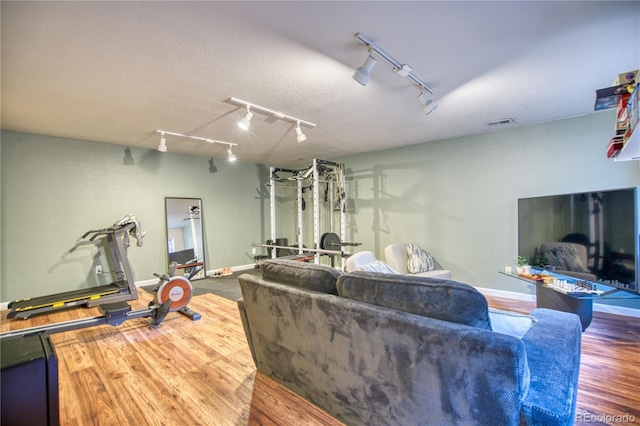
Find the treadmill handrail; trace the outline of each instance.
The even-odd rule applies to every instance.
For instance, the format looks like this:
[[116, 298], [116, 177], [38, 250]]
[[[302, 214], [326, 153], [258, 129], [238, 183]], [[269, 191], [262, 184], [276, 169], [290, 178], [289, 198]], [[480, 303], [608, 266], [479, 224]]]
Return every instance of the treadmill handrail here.
[[89, 234], [94, 233], [94, 235], [88, 240], [94, 241], [98, 236], [113, 233], [117, 233], [126, 232], [130, 230], [136, 226], [135, 223], [131, 223], [119, 228], [113, 228], [113, 227], [87, 231], [82, 237], [84, 240]]

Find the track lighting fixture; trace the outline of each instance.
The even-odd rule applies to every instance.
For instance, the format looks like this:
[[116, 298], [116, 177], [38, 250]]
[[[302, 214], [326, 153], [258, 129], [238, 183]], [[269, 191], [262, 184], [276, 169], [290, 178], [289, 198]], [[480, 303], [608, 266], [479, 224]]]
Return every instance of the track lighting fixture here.
[[161, 152], [166, 152], [167, 150], [166, 141], [164, 132], [161, 132], [161, 135], [160, 144], [157, 148], [158, 151]]
[[302, 131], [300, 127], [300, 122], [298, 121], [295, 129], [296, 133], [296, 137], [298, 142], [304, 142], [307, 138], [305, 134]]
[[208, 143], [215, 144], [225, 144], [229, 147], [227, 151], [229, 161], [236, 161], [236, 156], [232, 152], [232, 147], [239, 144], [234, 143], [206, 138], [195, 136], [186, 135], [178, 133], [161, 130], [156, 130], [156, 132], [161, 134], [161, 140], [157, 150], [161, 152], [166, 152], [167, 148], [165, 134], [180, 137], [198, 140], [204, 141]]
[[377, 61], [373, 56], [369, 55], [365, 61], [365, 62], [361, 67], [357, 68], [352, 77], [359, 83], [364, 86], [368, 83], [370, 77], [370, 73], [372, 69], [375, 65]]
[[423, 105], [423, 109], [424, 111], [427, 115], [429, 114], [437, 108], [437, 103], [431, 99], [429, 99], [422, 90], [418, 96], [418, 98]]
[[302, 142], [307, 139], [306, 135], [302, 132], [301, 125], [304, 125], [312, 128], [316, 126], [316, 124], [287, 115], [279, 111], [273, 110], [232, 97], [227, 100], [236, 104], [243, 105], [246, 107], [247, 113], [243, 119], [238, 122], [238, 126], [246, 130], [249, 125], [249, 121], [253, 116], [252, 110], [257, 110], [268, 114], [278, 119], [292, 122], [296, 124], [296, 129], [295, 127], [297, 142]]
[[391, 65], [395, 72], [399, 75], [407, 78], [419, 87], [420, 91], [419, 99], [424, 105], [424, 111], [428, 114], [438, 106], [433, 100], [429, 100], [424, 93], [425, 90], [431, 94], [435, 94], [435, 91], [426, 83], [419, 78], [413, 73], [413, 69], [409, 65], [401, 63], [391, 56], [361, 33], [355, 33], [356, 40], [365, 45], [369, 53], [369, 55], [364, 64], [355, 71], [353, 78], [362, 85], [366, 85], [369, 79], [371, 70], [377, 61], [373, 56], [374, 53]]
[[253, 116], [253, 114], [250, 110], [250, 105], [247, 104], [246, 107], [247, 112], [245, 116], [237, 123], [240, 128], [244, 130], [248, 130], [250, 126], [250, 122]]

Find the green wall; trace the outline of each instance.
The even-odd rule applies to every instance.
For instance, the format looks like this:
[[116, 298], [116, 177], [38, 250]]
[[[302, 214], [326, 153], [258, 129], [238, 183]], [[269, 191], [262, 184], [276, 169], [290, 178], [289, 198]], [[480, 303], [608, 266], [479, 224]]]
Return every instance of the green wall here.
[[[153, 273], [165, 271], [164, 196], [203, 198], [208, 269], [252, 263], [251, 243], [269, 239], [268, 166], [223, 161], [200, 157], [131, 149], [132, 164], [126, 160], [123, 146], [3, 131], [0, 157], [2, 170], [0, 302], [98, 284], [93, 269], [97, 248], [79, 244], [79, 237], [88, 229], [106, 227], [128, 213], [138, 215], [147, 233], [143, 247], [131, 246], [129, 256], [136, 281], [153, 279]], [[517, 257], [517, 198], [634, 186], [640, 186], [640, 162], [614, 162], [605, 158], [605, 147], [613, 132], [614, 112], [606, 111], [597, 114], [342, 158], [328, 159], [343, 162], [347, 169], [347, 193], [354, 213], [347, 216], [347, 240], [362, 243], [356, 250], [373, 250], [382, 259], [385, 245], [406, 240], [428, 249], [460, 281], [482, 287], [533, 294], [535, 288], [497, 273]], [[278, 235], [295, 242], [296, 214], [295, 193], [284, 191], [278, 194]], [[311, 193], [306, 193], [305, 234], [311, 236], [312, 212]], [[640, 301], [613, 301], [617, 305], [640, 308]]]
[[202, 197], [206, 257], [209, 269], [253, 263], [250, 244], [268, 239], [268, 195], [264, 194], [269, 169], [259, 165], [200, 157], [136, 149], [122, 146], [7, 131], [2, 131], [1, 160], [1, 239], [0, 302], [6, 302], [16, 299], [76, 289], [111, 282], [110, 278], [95, 276], [94, 265], [106, 261], [101, 247], [83, 242], [80, 238], [87, 230], [108, 227], [129, 213], [138, 217], [146, 233], [142, 247], [137, 247], [134, 239], [128, 253], [135, 281], [154, 280], [153, 273], [167, 272], [164, 197]]
[[[452, 271], [454, 279], [481, 287], [532, 294], [536, 291], [532, 286], [497, 273], [508, 265], [513, 265], [517, 254], [517, 198], [636, 186], [640, 185], [640, 162], [614, 162], [606, 158], [605, 148], [613, 133], [614, 116], [611, 111], [586, 116], [378, 152], [340, 158], [348, 170], [349, 196], [354, 201], [356, 212], [349, 220], [349, 239], [363, 243], [357, 250], [370, 250], [383, 260], [385, 245], [396, 242], [413, 242], [430, 251], [443, 266]], [[612, 302], [620, 305], [640, 308], [640, 300]]]

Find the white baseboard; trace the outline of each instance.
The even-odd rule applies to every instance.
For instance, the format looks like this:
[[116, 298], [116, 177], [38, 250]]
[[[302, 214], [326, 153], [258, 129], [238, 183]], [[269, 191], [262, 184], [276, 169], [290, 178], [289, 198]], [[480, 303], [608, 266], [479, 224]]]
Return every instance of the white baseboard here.
[[612, 305], [608, 305], [597, 303], [593, 303], [593, 310], [597, 312], [601, 312], [632, 317], [636, 318], [640, 318], [640, 309], [637, 309]]
[[[248, 270], [255, 269], [255, 264], [250, 264], [234, 266], [230, 267], [231, 271], [234, 272], [238, 272]], [[208, 277], [213, 276], [214, 273], [220, 271], [220, 269], [215, 269], [213, 270], [209, 270], [207, 271], [207, 275]]]
[[255, 269], [256, 265], [255, 263], [251, 263], [251, 264], [242, 265], [231, 267], [232, 271], [237, 272]]
[[[599, 303], [594, 303], [593, 308], [594, 312], [600, 312], [632, 317], [636, 318], [640, 318], [640, 309], [636, 309], [632, 308], [613, 305], [607, 305]], [[485, 295], [534, 302], [536, 301], [536, 296], [532, 294], [526, 294], [509, 291], [493, 289], [490, 288], [476, 287], [478, 291]]]
[[[144, 280], [135, 282], [135, 286], [138, 287], [153, 285], [158, 284], [158, 278], [154, 278], [152, 279]], [[249, 264], [230, 267], [233, 272], [238, 272], [242, 271], [255, 269], [255, 264]], [[207, 273], [208, 277], [212, 275], [217, 270], [208, 270]]]
[[135, 287], [140, 287], [153, 285], [157, 284], [159, 280], [156, 278], [152, 279], [150, 279], [139, 281], [135, 281]]
[[475, 287], [478, 291], [484, 295], [499, 297], [518, 300], [524, 301], [535, 302], [536, 300], [535, 295], [502, 290], [494, 289], [491, 288]]

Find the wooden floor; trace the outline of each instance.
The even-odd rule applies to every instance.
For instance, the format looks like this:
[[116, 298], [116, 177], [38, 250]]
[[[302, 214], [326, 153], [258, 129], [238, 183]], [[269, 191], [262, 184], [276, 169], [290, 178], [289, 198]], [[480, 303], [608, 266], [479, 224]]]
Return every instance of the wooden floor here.
[[[176, 313], [170, 313], [157, 330], [147, 328], [148, 319], [133, 319], [117, 327], [101, 326], [51, 335], [59, 361], [60, 419], [63, 425], [332, 425], [342, 424], [272, 380], [256, 372], [245, 338], [235, 302], [209, 293], [193, 297], [189, 307], [202, 314], [202, 319], [194, 322]], [[595, 313], [592, 324], [583, 335], [577, 423], [588, 419], [590, 424], [625, 424], [611, 416], [635, 416], [635, 423], [640, 425], [640, 319]], [[7, 321], [5, 311], [0, 322], [0, 331], [99, 315], [96, 309], [81, 308], [29, 319]], [[533, 303], [488, 297], [492, 307], [528, 312], [534, 307]], [[130, 303], [134, 309], [144, 308], [152, 297], [142, 290], [139, 299]]]
[[[257, 373], [246, 342], [236, 303], [212, 294], [193, 296], [189, 307], [203, 315], [200, 320], [194, 322], [177, 313], [170, 313], [156, 331], [148, 328], [148, 319], [134, 319], [115, 327], [105, 325], [57, 334], [51, 336], [59, 361], [60, 420], [62, 425], [253, 425], [322, 425], [341, 424], [313, 405], [262, 374]], [[0, 331], [98, 315], [97, 309], [82, 308], [23, 320], [7, 321], [3, 311]], [[145, 308], [152, 297], [146, 291], [139, 291], [139, 299], [130, 303], [134, 309]]]

